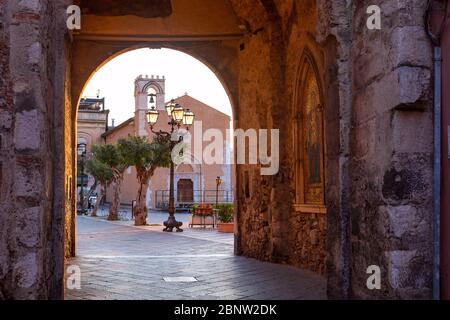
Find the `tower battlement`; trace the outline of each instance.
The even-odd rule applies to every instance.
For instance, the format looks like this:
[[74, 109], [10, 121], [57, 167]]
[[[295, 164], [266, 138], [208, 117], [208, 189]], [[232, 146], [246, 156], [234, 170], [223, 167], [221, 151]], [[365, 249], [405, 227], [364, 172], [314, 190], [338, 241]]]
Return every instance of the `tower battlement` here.
[[149, 75], [139, 75], [135, 81], [135, 118], [137, 129], [137, 133], [141, 136], [146, 136], [147, 134], [145, 129], [146, 127], [145, 123], [146, 119], [145, 118], [146, 114], [149, 109], [149, 95], [154, 94], [155, 105], [158, 110], [165, 110], [165, 76], [156, 75], [147, 76]]

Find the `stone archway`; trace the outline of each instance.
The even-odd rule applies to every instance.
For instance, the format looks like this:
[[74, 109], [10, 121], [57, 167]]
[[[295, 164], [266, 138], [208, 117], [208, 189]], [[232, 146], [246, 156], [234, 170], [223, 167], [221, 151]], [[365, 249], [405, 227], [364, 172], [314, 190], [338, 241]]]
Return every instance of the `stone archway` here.
[[[5, 0], [0, 6], [0, 16], [4, 27], [0, 29], [0, 45], [1, 91], [2, 150], [1, 196], [12, 201], [0, 201], [0, 210], [12, 213], [2, 220], [0, 250], [0, 296], [15, 298], [63, 298], [64, 253], [75, 252], [69, 236], [74, 233], [73, 213], [75, 165], [75, 134], [76, 106], [82, 89], [92, 73], [110, 58], [126, 50], [139, 47], [169, 47], [188, 53], [209, 65], [227, 88], [234, 107], [235, 126], [243, 129], [256, 128], [280, 129], [280, 168], [278, 174], [268, 177], [259, 175], [259, 165], [240, 165], [237, 169], [236, 201], [238, 205], [237, 222], [236, 253], [271, 262], [287, 262], [294, 252], [286, 244], [290, 234], [294, 197], [293, 117], [290, 108], [294, 103], [298, 65], [305, 46], [310, 49], [323, 84], [325, 128], [325, 200], [327, 207], [327, 272], [329, 297], [384, 298], [429, 297], [431, 288], [431, 218], [432, 152], [425, 147], [432, 145], [431, 55], [423, 28], [423, 15], [427, 3], [418, 4], [414, 12], [405, 11], [404, 3], [381, 0], [379, 5], [390, 8], [385, 20], [390, 22], [380, 31], [367, 30], [365, 23], [367, 5], [360, 1], [192, 0], [166, 0], [145, 8], [148, 1], [138, 0], [131, 7], [127, 2], [116, 0], [111, 8], [88, 5], [81, 32], [68, 32], [66, 22], [66, 9], [71, 1], [65, 0], [24, 2]], [[378, 264], [384, 273], [383, 291], [368, 291], [365, 285], [367, 265]], [[397, 22], [398, 12], [403, 12], [409, 18]], [[415, 131], [419, 126], [424, 135], [402, 134]], [[419, 56], [408, 47], [427, 53]]]
[[[291, 183], [285, 183], [289, 170], [289, 163], [293, 160], [290, 155], [292, 123], [285, 112], [281, 112], [281, 106], [290, 103], [292, 92], [289, 83], [293, 74], [285, 74], [279, 64], [273, 64], [272, 60], [288, 63], [290, 52], [279, 37], [281, 32], [280, 17], [276, 8], [266, 3], [255, 2], [255, 8], [258, 14], [263, 17], [261, 21], [255, 20], [255, 13], [245, 11], [241, 4], [235, 2], [226, 4], [229, 16], [225, 21], [234, 21], [235, 25], [225, 32], [214, 35], [204, 35], [209, 26], [205, 26], [202, 36], [197, 37], [181, 35], [155, 35], [158, 30], [158, 25], [150, 27], [145, 21], [133, 18], [97, 16], [95, 20], [88, 16], [86, 20], [87, 27], [74, 36], [71, 82], [72, 102], [77, 102], [80, 98], [81, 91], [93, 73], [111, 59], [127, 51], [142, 47], [157, 48], [166, 47], [187, 53], [208, 65], [222, 82], [232, 102], [235, 125], [243, 129], [254, 128], [283, 128], [280, 138], [290, 142], [283, 145], [280, 151], [283, 163], [278, 175], [268, 178], [258, 176], [254, 167], [245, 165], [241, 166], [237, 169], [237, 181], [236, 196], [238, 226], [235, 249], [237, 253], [265, 260], [281, 262], [294, 261], [292, 251], [284, 245], [290, 236], [287, 227], [291, 218], [288, 213], [292, 211], [290, 194], [292, 189]], [[262, 204], [256, 193], [244, 198], [239, 197], [244, 172], [248, 179], [248, 183], [259, 189], [263, 197], [273, 197], [273, 204]], [[259, 58], [264, 64], [256, 74], [249, 69], [254, 64], [246, 52], [255, 48], [263, 47], [266, 37], [272, 41]], [[312, 42], [319, 60], [325, 56], [324, 50], [309, 37], [301, 38], [300, 48], [293, 38], [289, 45], [295, 51], [299, 51], [308, 43]], [[262, 84], [255, 92], [249, 93], [253, 85], [243, 85], [248, 81]], [[265, 31], [257, 31], [256, 25], [269, 22], [270, 27]], [[141, 29], [133, 29], [126, 25], [127, 19], [140, 25]], [[261, 212], [261, 220], [254, 222], [252, 211]], [[96, 33], [103, 21], [109, 28], [102, 28], [102, 34]], [[325, 67], [322, 63], [319, 70], [321, 74], [325, 73]], [[114, 18], [120, 26], [111, 25]], [[267, 78], [264, 74], [271, 74], [273, 78]], [[244, 10], [236, 16], [235, 11]], [[245, 112], [240, 106], [246, 105]], [[264, 116], [263, 109], [270, 117]], [[255, 185], [268, 187], [261, 189]], [[258, 104], [259, 110], [253, 109]], [[316, 17], [311, 17], [312, 22]]]
[[[291, 66], [296, 63], [290, 53], [299, 51], [296, 44], [306, 42], [305, 33], [288, 25], [289, 32], [285, 33], [283, 23], [302, 24], [315, 34], [315, 29], [311, 27], [316, 21], [316, 16], [306, 14], [316, 10], [314, 3], [300, 4], [295, 1], [278, 8], [274, 1], [253, 0], [247, 3], [239, 1], [197, 1], [195, 6], [189, 0], [172, 0], [172, 12], [164, 11], [164, 19], [121, 15], [131, 10], [126, 3], [116, 1], [118, 11], [102, 12], [102, 8], [88, 8], [93, 15], [86, 14], [83, 19], [82, 31], [72, 33], [61, 33], [65, 28], [64, 13], [54, 17], [49, 15], [47, 23], [52, 27], [51, 46], [44, 46], [49, 59], [53, 86], [44, 96], [48, 99], [52, 98], [55, 114], [51, 127], [55, 158], [52, 167], [40, 172], [54, 182], [43, 184], [52, 187], [44, 193], [53, 195], [42, 208], [43, 212], [52, 206], [51, 224], [42, 233], [42, 239], [52, 239], [46, 244], [53, 256], [42, 254], [36, 278], [32, 284], [37, 296], [61, 298], [63, 294], [64, 254], [74, 254], [75, 250], [72, 236], [75, 232], [74, 215], [74, 188], [64, 188], [70, 181], [74, 184], [76, 158], [74, 150], [75, 140], [76, 107], [83, 87], [94, 71], [114, 56], [134, 48], [151, 47], [167, 47], [188, 53], [202, 61], [213, 69], [226, 88], [232, 102], [236, 126], [244, 129], [253, 128], [282, 128], [281, 139], [288, 141], [292, 125], [284, 109], [291, 99]], [[271, 261], [285, 261], [288, 248], [285, 247], [287, 231], [285, 227], [291, 207], [290, 198], [290, 142], [281, 147], [281, 170], [275, 177], [262, 177], [257, 174], [255, 166], [247, 165], [240, 166], [237, 171], [236, 202], [238, 206], [236, 219], [238, 223], [236, 242], [236, 253]], [[65, 10], [66, 1], [61, 0], [50, 4], [59, 13]], [[249, 196], [242, 198], [244, 180], [249, 186]], [[310, 21], [301, 22], [299, 17], [309, 17]], [[43, 25], [41, 30], [49, 30]]]
[[[125, 2], [115, 1], [114, 10], [108, 11], [101, 7], [89, 7], [84, 17], [82, 31], [61, 33], [66, 27], [63, 13], [67, 1], [60, 0], [48, 5], [58, 12], [58, 17], [48, 14], [41, 30], [48, 30], [47, 24], [51, 26], [48, 37], [51, 45], [42, 47], [51, 62], [39, 81], [51, 78], [52, 86], [42, 97], [51, 101], [52, 111], [51, 136], [46, 141], [54, 142], [51, 149], [47, 143], [41, 147], [56, 155], [50, 167], [41, 172], [50, 183], [41, 184], [49, 189], [41, 190], [46, 200], [41, 212], [52, 212], [45, 229], [39, 236], [48, 241], [45, 252], [39, 248], [39, 267], [32, 284], [35, 296], [61, 298], [63, 294], [64, 254], [75, 254], [72, 236], [75, 232], [74, 215], [74, 188], [63, 188], [67, 183], [74, 182], [76, 160], [74, 151], [75, 139], [76, 108], [83, 88], [93, 72], [114, 56], [134, 48], [151, 47], [167, 47], [188, 53], [202, 61], [213, 69], [226, 88], [232, 102], [236, 126], [244, 129], [255, 128], [280, 128], [280, 139], [287, 142], [280, 147], [280, 172], [271, 178], [258, 175], [258, 167], [253, 165], [241, 165], [237, 170], [236, 203], [238, 207], [236, 219], [238, 227], [235, 247], [237, 253], [267, 261], [286, 262], [290, 251], [285, 245], [289, 231], [286, 227], [292, 210], [291, 195], [291, 140], [292, 122], [284, 108], [292, 101], [293, 69], [297, 62], [296, 56], [306, 42], [312, 42], [320, 47], [310, 34], [316, 34], [317, 8], [315, 3], [286, 2], [281, 6], [270, 0], [252, 0], [245, 3], [235, 0], [211, 1], [197, 0], [194, 6], [191, 0], [171, 0], [172, 11], [164, 10], [160, 17], [147, 17], [128, 15], [133, 10]], [[319, 72], [326, 73], [325, 62]], [[35, 38], [38, 44], [44, 43], [42, 38]], [[334, 65], [335, 61], [330, 60], [328, 65]]]
[[[164, 47], [186, 53], [197, 59], [211, 69], [220, 81], [228, 96], [233, 110], [235, 116], [238, 103], [237, 87], [238, 83], [237, 66], [237, 52], [238, 48], [236, 39], [229, 40], [227, 36], [224, 40], [206, 40], [200, 39], [193, 42], [177, 41], [160, 43], [151, 40], [135, 43], [133, 38], [125, 38], [120, 41], [114, 41], [112, 42], [107, 39], [98, 40], [102, 44], [93, 46], [91, 40], [86, 40], [82, 34], [76, 37], [73, 52], [71, 82], [72, 101], [77, 101], [77, 105], [72, 103], [71, 109], [67, 114], [71, 114], [71, 124], [72, 132], [71, 136], [75, 137], [76, 120], [78, 102], [80, 101], [82, 92], [94, 73], [107, 63], [116, 57], [124, 53], [140, 48], [160, 48]], [[66, 218], [65, 234], [66, 238], [66, 245], [65, 256], [70, 257], [75, 255], [75, 212], [72, 212], [71, 218]], [[202, 184], [202, 177], [195, 177], [196, 185]], [[227, 63], [224, 63], [221, 59], [225, 54]], [[162, 88], [156, 87], [157, 93], [162, 91]], [[143, 89], [144, 90], [148, 89], [150, 85]], [[225, 51], [224, 47], [229, 47]]]

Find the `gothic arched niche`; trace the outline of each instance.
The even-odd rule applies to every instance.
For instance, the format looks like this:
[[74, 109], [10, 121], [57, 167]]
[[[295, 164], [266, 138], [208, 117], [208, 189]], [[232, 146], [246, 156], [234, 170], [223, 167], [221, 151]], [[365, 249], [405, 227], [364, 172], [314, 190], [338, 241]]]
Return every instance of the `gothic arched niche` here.
[[306, 53], [302, 60], [297, 87], [297, 96], [295, 100], [296, 124], [295, 136], [296, 156], [296, 204], [304, 209], [304, 206], [316, 206], [314, 211], [317, 211], [319, 207], [323, 207], [320, 211], [324, 211], [325, 200], [324, 189], [325, 184], [324, 169], [324, 119], [321, 86], [316, 67], [310, 54]]

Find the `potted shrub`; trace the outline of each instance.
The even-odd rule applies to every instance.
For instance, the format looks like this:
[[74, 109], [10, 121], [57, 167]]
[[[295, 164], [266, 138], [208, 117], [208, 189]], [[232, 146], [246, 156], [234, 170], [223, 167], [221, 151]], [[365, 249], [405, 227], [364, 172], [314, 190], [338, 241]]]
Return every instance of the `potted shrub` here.
[[219, 232], [228, 233], [234, 233], [234, 209], [233, 204], [220, 204], [215, 206], [215, 207], [218, 212], [218, 219], [219, 221], [218, 226], [218, 230]]
[[190, 211], [193, 215], [194, 214], [198, 212], [199, 205], [198, 204], [194, 204], [190, 209]]
[[202, 227], [210, 226], [214, 226], [213, 213], [213, 209], [210, 204], [206, 204], [200, 203], [201, 204], [196, 204], [192, 206], [191, 211], [192, 215], [190, 221], [190, 227], [197, 226], [204, 226]]

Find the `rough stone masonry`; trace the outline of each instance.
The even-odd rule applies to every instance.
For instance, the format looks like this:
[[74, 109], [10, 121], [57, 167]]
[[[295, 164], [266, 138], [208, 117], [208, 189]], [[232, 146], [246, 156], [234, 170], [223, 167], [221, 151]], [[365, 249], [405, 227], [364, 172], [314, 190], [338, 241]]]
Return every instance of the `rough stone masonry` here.
[[[239, 128], [280, 129], [280, 172], [274, 177], [260, 177], [258, 165], [239, 165], [236, 170], [236, 253], [263, 260], [290, 264], [317, 272], [327, 277], [329, 298], [431, 298], [432, 128], [432, 67], [431, 46], [424, 33], [423, 20], [426, 3], [421, 0], [392, 1], [388, 0], [335, 1], [315, 0], [218, 0], [216, 4], [204, 0], [206, 5], [229, 9], [244, 34], [237, 40], [217, 40], [195, 47], [191, 39], [183, 44], [171, 42], [139, 44], [181, 47], [208, 64], [224, 81], [233, 102], [235, 126]], [[64, 255], [74, 254], [74, 191], [76, 174], [74, 145], [76, 104], [72, 84], [80, 80], [73, 71], [83, 70], [94, 61], [97, 68], [104, 60], [98, 53], [102, 48], [91, 44], [93, 55], [76, 55], [88, 46], [65, 28], [65, 10], [68, 0], [0, 0], [0, 184], [0, 298], [63, 298]], [[305, 60], [314, 73], [319, 88], [324, 122], [324, 204], [311, 206], [299, 201], [302, 190], [299, 152], [302, 131], [298, 92], [302, 91], [302, 64]], [[146, 23], [150, 32], [154, 17], [165, 17], [173, 36], [191, 25], [208, 35], [196, 17], [188, 11], [178, 12], [178, 8], [188, 8], [183, 0], [164, 1], [144, 8], [139, 18], [133, 15], [143, 0], [135, 1], [131, 8], [126, 1], [114, 1], [114, 7], [108, 8], [99, 0], [84, 11], [125, 24], [121, 38], [141, 34], [142, 30], [132, 30], [130, 21]], [[367, 6], [378, 4], [382, 11], [382, 30], [366, 29]], [[382, 290], [370, 290], [366, 287], [367, 267], [378, 264], [382, 270]], [[137, 44], [123, 39], [113, 45], [126, 49]], [[117, 29], [114, 23], [105, 25], [102, 34]], [[116, 51], [109, 49], [101, 54], [112, 56]]]

